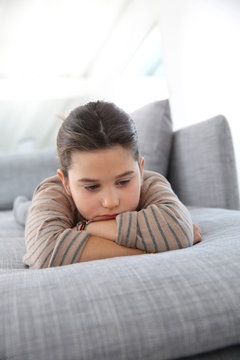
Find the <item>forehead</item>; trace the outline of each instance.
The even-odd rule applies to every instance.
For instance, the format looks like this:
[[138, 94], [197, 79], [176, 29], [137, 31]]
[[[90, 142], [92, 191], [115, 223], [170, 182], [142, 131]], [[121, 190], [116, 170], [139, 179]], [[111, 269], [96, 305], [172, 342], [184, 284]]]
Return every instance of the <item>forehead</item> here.
[[76, 151], [72, 153], [71, 162], [71, 166], [69, 170], [69, 174], [74, 174], [77, 176], [82, 176], [91, 178], [95, 179], [96, 178], [116, 176], [119, 174], [136, 169], [137, 162], [134, 158], [131, 151], [120, 146], [115, 146], [107, 149], [88, 151], [84, 152], [80, 151]]

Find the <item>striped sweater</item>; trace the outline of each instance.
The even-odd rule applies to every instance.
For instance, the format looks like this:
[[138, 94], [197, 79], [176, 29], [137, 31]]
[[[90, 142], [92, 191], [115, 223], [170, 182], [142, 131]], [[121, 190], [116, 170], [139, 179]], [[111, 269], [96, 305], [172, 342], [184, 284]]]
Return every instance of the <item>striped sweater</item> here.
[[[37, 188], [33, 195], [32, 204], [29, 211], [25, 229], [25, 235], [26, 253], [23, 258], [23, 262], [31, 268], [42, 268], [65, 265], [79, 262], [82, 251], [91, 234], [87, 231], [77, 231], [73, 228], [78, 221], [82, 219], [71, 197], [68, 196], [58, 176], [45, 179]], [[160, 174], [145, 170], [138, 207], [136, 211], [121, 213], [116, 217], [118, 228], [117, 244], [154, 253], [184, 248], [193, 245], [193, 225], [189, 212], [174, 193], [168, 181]]]

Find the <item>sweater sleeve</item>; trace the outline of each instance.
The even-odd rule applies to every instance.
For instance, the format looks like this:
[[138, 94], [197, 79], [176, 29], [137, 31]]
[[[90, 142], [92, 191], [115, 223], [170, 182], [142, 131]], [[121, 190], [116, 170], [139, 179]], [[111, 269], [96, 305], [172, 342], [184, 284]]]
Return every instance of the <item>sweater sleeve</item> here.
[[31, 268], [36, 269], [70, 264], [79, 262], [80, 256], [90, 234], [86, 231], [77, 231], [72, 229], [78, 220], [75, 206], [71, 198], [68, 197], [57, 176], [47, 179], [41, 183], [35, 191], [33, 197], [32, 204], [29, 211], [25, 229], [25, 238], [26, 252], [23, 258], [23, 262]]
[[137, 211], [121, 213], [116, 218], [118, 226], [118, 236], [116, 240], [117, 244], [146, 251], [155, 253], [184, 248], [193, 245], [193, 226], [190, 214], [186, 207], [184, 206], [173, 191], [168, 181], [161, 175], [155, 172], [145, 171], [140, 200]]

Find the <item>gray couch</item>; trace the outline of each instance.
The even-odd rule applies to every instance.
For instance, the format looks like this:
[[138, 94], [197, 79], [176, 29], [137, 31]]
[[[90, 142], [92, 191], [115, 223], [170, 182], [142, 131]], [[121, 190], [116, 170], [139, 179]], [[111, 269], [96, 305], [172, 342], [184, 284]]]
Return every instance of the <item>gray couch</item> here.
[[6, 154], [0, 156], [0, 352], [0, 359], [34, 360], [107, 359], [121, 360], [130, 359], [173, 359], [210, 360], [240, 359], [240, 219], [238, 185], [231, 135], [226, 119], [219, 116], [189, 127], [173, 132], [168, 100], [147, 105], [132, 114], [137, 126], [141, 151], [148, 169], [159, 171], [168, 178], [180, 199], [188, 206], [194, 222], [201, 227], [203, 234], [202, 242], [190, 248], [156, 254], [112, 258], [41, 270], [29, 270], [22, 263], [22, 257], [25, 251], [24, 240], [24, 224], [33, 191], [40, 181], [46, 177], [55, 174], [58, 165], [54, 149], [41, 150], [30, 154]]

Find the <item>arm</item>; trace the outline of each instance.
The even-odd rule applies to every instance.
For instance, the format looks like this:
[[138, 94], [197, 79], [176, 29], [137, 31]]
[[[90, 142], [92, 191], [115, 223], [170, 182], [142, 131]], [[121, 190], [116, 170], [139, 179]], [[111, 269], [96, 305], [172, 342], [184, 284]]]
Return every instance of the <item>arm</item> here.
[[118, 245], [114, 242], [107, 239], [102, 238], [95, 236], [90, 236], [83, 250], [80, 258], [80, 262], [84, 262], [93, 260], [109, 258], [123, 256], [136, 255], [145, 254], [145, 252], [141, 250], [137, 249], [127, 248], [123, 246]]
[[137, 211], [128, 212], [122, 213], [116, 217], [116, 220], [111, 220], [95, 222], [89, 224], [87, 230], [93, 235], [97, 235], [114, 241], [118, 244], [131, 248], [135, 248], [149, 252], [160, 252], [188, 247], [199, 241], [202, 236], [198, 233], [193, 226], [190, 214], [186, 208], [174, 193], [168, 181], [162, 175], [152, 172], [145, 172], [145, 177], [142, 189], [140, 202]]
[[65, 265], [82, 261], [86, 261], [111, 257], [133, 255], [144, 253], [136, 249], [128, 249], [103, 238], [91, 236], [89, 232], [85, 231], [77, 231], [72, 227], [77, 220], [76, 209], [74, 204], [68, 196], [56, 177], [47, 179], [34, 191], [32, 204], [29, 210], [25, 231], [25, 236], [26, 252], [23, 258], [24, 263], [30, 267], [36, 269]]
[[[92, 235], [97, 236], [101, 236], [107, 239], [112, 241], [116, 241], [118, 233], [118, 228], [117, 221], [115, 220], [105, 220], [107, 221], [103, 221], [93, 222], [89, 224], [88, 225], [88, 230]], [[193, 224], [193, 233], [194, 237], [193, 244], [195, 244], [199, 242], [201, 242], [202, 238], [201, 230], [200, 229], [197, 225]]]
[[154, 172], [144, 171], [144, 181], [142, 187], [140, 202], [137, 211], [130, 213], [124, 213], [119, 215], [116, 219], [118, 222], [118, 237], [116, 242], [121, 245], [141, 249], [150, 252], [161, 252], [180, 249], [192, 246], [194, 242], [193, 227], [192, 219], [188, 210], [181, 202], [173, 191], [168, 181], [161, 175]]
[[70, 264], [78, 262], [82, 251], [90, 234], [84, 231], [77, 232], [71, 228], [77, 220], [76, 209], [72, 201], [67, 195], [57, 176], [47, 179], [41, 183], [35, 191], [33, 197], [32, 204], [29, 210], [25, 230], [25, 238], [26, 252], [23, 258], [24, 263], [30, 267], [36, 269]]

